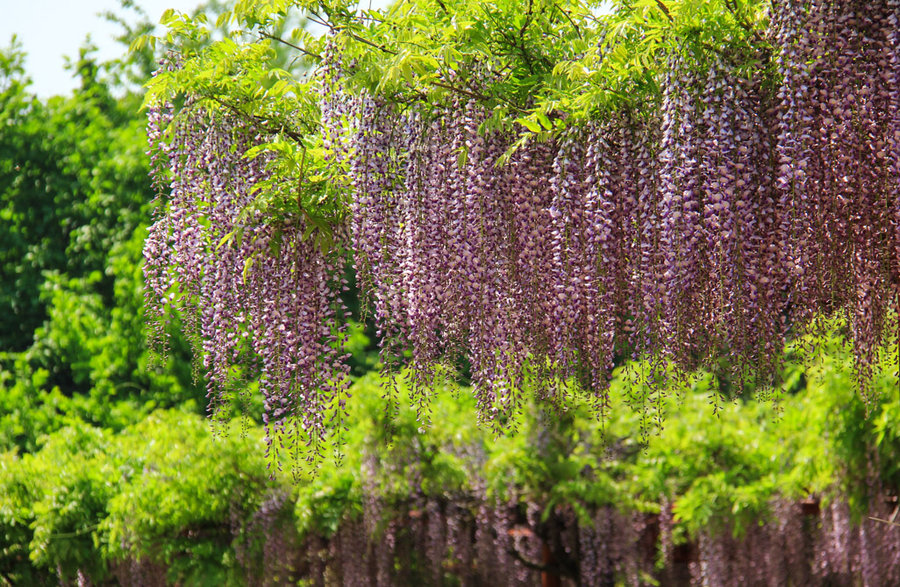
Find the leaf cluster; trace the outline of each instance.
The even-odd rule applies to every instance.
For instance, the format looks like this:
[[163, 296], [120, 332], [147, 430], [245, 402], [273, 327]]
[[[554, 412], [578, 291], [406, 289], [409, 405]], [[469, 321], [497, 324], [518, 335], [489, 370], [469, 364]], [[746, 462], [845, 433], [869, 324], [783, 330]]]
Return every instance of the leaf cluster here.
[[[40, 452], [19, 456], [13, 451], [2, 454], [0, 513], [2, 544], [0, 564], [4, 576], [19, 579], [47, 575], [60, 569], [58, 580], [72, 581], [78, 571], [98, 582], [109, 578], [116, 562], [126, 557], [135, 560], [148, 559], [165, 564], [171, 581], [204, 582], [227, 576], [229, 564], [234, 565], [232, 539], [228, 519], [235, 512], [253, 512], [263, 494], [267, 476], [257, 431], [243, 435], [236, 431], [231, 439], [214, 439], [200, 416], [177, 411], [159, 411], [117, 434], [73, 419], [66, 427], [42, 439]], [[225, 449], [227, 458], [217, 453]], [[23, 552], [31, 565], [22, 560]]]
[[[275, 154], [273, 184], [300, 185], [298, 205], [324, 225], [342, 221], [349, 201], [346, 168], [326, 155], [318, 96], [338, 89], [350, 96], [374, 96], [396, 108], [439, 109], [455, 102], [476, 102], [490, 114], [481, 132], [503, 131], [517, 138], [510, 151], [531, 140], [546, 140], [588, 120], [625, 111], [636, 117], [650, 114], [659, 104], [661, 79], [673, 57], [686, 58], [704, 72], [712, 59], [726, 60], [765, 84], [775, 75], [769, 60], [771, 45], [765, 37], [770, 5], [760, 0], [673, 1], [653, 0], [620, 0], [614, 3], [591, 0], [542, 0], [514, 1], [450, 0], [400, 1], [383, 10], [368, 10], [351, 1], [247, 0], [220, 14], [213, 26], [205, 14], [190, 16], [169, 10], [162, 18], [169, 32], [161, 38], [144, 37], [137, 46], [158, 42], [174, 53], [177, 67], [160, 70], [148, 86], [144, 106], [167, 102], [223, 109], [245, 120], [268, 139], [260, 150]], [[281, 187], [266, 185], [257, 208], [278, 221], [294, 213]], [[299, 69], [284, 67], [285, 51]]]

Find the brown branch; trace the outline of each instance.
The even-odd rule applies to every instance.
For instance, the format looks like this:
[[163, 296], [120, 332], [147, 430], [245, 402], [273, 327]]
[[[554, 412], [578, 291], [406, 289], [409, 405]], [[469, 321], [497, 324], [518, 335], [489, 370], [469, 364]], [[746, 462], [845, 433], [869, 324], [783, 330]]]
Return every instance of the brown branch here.
[[265, 128], [265, 123], [269, 122], [269, 119], [256, 115], [251, 115], [243, 111], [236, 106], [227, 102], [216, 96], [212, 95], [204, 96], [200, 95], [215, 102], [251, 124], [256, 128], [269, 135], [281, 133], [302, 145], [303, 136], [293, 131], [286, 128], [282, 125], [278, 132]]
[[352, 38], [356, 40], [388, 54], [397, 55], [398, 53], [381, 45], [379, 45], [348, 30], [346, 26], [337, 26], [328, 21], [321, 18], [318, 14], [313, 11], [310, 11], [310, 16], [306, 17], [314, 22], [333, 31], [342, 31]]
[[520, 113], [526, 114], [527, 110], [523, 109], [512, 102], [506, 99], [498, 97], [494, 97], [449, 84], [437, 81], [431, 81], [430, 84], [474, 99], [486, 102], [491, 100], [496, 99], [502, 102], [512, 109]]
[[667, 6], [660, 0], [656, 0], [657, 5], [670, 22], [674, 22], [674, 19], [671, 14]]
[[530, 24], [532, 19], [533, 9], [533, 0], [529, 0], [526, 15], [523, 24], [520, 29], [519, 34], [520, 37], [524, 37], [525, 32]]
[[900, 527], [900, 523], [895, 522], [871, 516], [868, 516], [868, 518], [874, 521], [880, 522], [894, 526]]
[[754, 28], [739, 9], [737, 0], [725, 0], [725, 5], [734, 18], [738, 25], [752, 35], [754, 39], [762, 43], [766, 42], [758, 30]]
[[583, 36], [581, 30], [571, 17], [567, 11], [557, 4], [553, 4], [563, 15], [568, 20], [575, 30], [579, 38], [583, 40]]
[[467, 96], [474, 99], [479, 100], [486, 101], [490, 99], [490, 97], [485, 95], [473, 92], [472, 91], [438, 81], [432, 81], [431, 84], [438, 87]]
[[311, 10], [310, 10], [307, 18], [315, 23], [328, 29], [333, 30], [333, 25], [326, 20], [322, 19], [318, 14]]
[[[558, 577], [571, 577], [576, 575], [570, 565], [563, 564], [558, 562], [549, 562], [545, 564], [537, 563], [526, 558], [516, 547], [514, 542], [513, 546], [506, 548], [507, 552], [527, 568], [544, 573], [555, 575]], [[548, 547], [541, 541], [545, 549]]]
[[261, 37], [267, 38], [279, 42], [300, 52], [305, 55], [321, 60], [324, 58], [320, 55], [310, 51], [275, 35], [270, 34], [264, 31], [260, 31], [259, 33]]
[[345, 32], [352, 38], [356, 40], [381, 51], [387, 54], [393, 55], [397, 55], [398, 52], [368, 40], [352, 32], [348, 31], [344, 28], [338, 28], [335, 30], [341, 30]]
[[524, 566], [529, 569], [541, 572], [552, 572], [551, 567], [528, 560], [514, 547], [507, 548], [507, 552], [519, 561]]

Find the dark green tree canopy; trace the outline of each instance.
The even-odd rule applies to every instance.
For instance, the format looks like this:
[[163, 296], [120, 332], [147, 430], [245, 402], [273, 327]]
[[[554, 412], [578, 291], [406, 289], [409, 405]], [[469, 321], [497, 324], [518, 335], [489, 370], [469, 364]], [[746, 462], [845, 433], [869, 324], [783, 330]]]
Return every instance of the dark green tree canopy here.
[[[103, 271], [107, 252], [125, 234], [129, 236], [139, 222], [148, 197], [141, 171], [146, 159], [142, 151], [119, 152], [140, 130], [139, 122], [127, 112], [135, 104], [115, 101], [106, 85], [97, 82], [98, 66], [84, 50], [77, 66], [83, 84], [71, 99], [56, 97], [44, 103], [29, 92], [22, 65], [24, 55], [14, 47], [1, 55], [0, 71], [0, 149], [0, 197], [4, 213], [0, 221], [0, 272], [4, 286], [0, 290], [0, 350], [21, 351], [32, 343], [34, 330], [46, 319], [45, 304], [39, 292], [46, 272], [68, 272], [74, 276]], [[101, 278], [103, 292], [108, 301], [112, 296], [112, 279]]]

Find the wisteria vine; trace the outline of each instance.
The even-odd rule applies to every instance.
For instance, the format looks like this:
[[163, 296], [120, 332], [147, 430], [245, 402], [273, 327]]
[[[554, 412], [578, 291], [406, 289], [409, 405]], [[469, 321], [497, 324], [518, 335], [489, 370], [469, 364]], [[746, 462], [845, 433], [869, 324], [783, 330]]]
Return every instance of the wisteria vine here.
[[[340, 257], [317, 246], [316, 241], [305, 237], [306, 223], [300, 218], [287, 218], [277, 226], [259, 220], [260, 212], [252, 210], [255, 185], [268, 177], [265, 155], [247, 159], [247, 150], [259, 143], [259, 137], [241, 120], [198, 108], [176, 122], [169, 137], [152, 133], [158, 151], [166, 154], [166, 176], [171, 178], [171, 191], [162, 216], [150, 228], [145, 245], [145, 276], [152, 340], [165, 354], [167, 305], [175, 305], [185, 319], [184, 326], [207, 378], [210, 410], [214, 415], [233, 398], [236, 380], [258, 374], [264, 401], [264, 420], [274, 463], [281, 450], [314, 458], [321, 456], [318, 443], [331, 428], [339, 430], [349, 384], [349, 372], [343, 351], [345, 309], [339, 295], [345, 284]], [[166, 107], [149, 112], [153, 123], [167, 115]], [[310, 453], [302, 449], [304, 443], [316, 448]]]
[[[254, 185], [271, 175], [265, 157], [244, 157], [250, 147], [264, 140], [254, 122], [196, 104], [173, 122], [163, 106], [151, 110], [151, 144], [159, 158], [157, 181], [169, 181], [171, 195], [145, 247], [150, 322], [163, 326], [167, 301], [181, 303], [203, 359], [213, 404], [229, 383], [233, 364], [260, 370], [270, 432], [281, 435], [290, 421], [305, 439], [319, 439], [347, 397], [347, 368], [342, 359], [341, 249], [350, 250], [357, 278], [371, 306], [388, 372], [404, 365], [425, 409], [429, 391], [446, 366], [468, 366], [482, 419], [499, 424], [513, 422], [525, 388], [558, 405], [576, 388], [591, 393], [601, 414], [613, 368], [633, 359], [647, 366], [643, 382], [658, 386], [672, 372], [711, 367], [734, 383], [776, 384], [784, 345], [827, 316], [846, 316], [863, 394], [886, 345], [897, 342], [900, 289], [900, 1], [832, 2], [821, 0], [774, 1], [769, 35], [773, 68], [749, 71], [724, 53], [701, 53], [687, 45], [668, 58], [656, 102], [644, 108], [628, 107], [571, 125], [548, 140], [519, 141], [507, 131], [483, 130], [491, 114], [473, 91], [466, 90], [441, 103], [400, 101], [346, 84], [338, 45], [330, 44], [319, 74], [322, 135], [327, 156], [346, 168], [342, 187], [350, 194], [347, 218], [331, 251], [316, 246], [301, 215], [272, 221], [253, 213]], [[165, 141], [158, 130], [169, 124], [175, 129]]]

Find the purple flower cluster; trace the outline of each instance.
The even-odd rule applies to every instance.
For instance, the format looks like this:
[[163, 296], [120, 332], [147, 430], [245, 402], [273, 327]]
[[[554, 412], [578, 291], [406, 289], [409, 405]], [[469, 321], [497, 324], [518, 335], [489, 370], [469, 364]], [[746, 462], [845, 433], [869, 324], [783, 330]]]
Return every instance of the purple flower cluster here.
[[845, 2], [801, 1], [780, 2], [775, 30], [781, 53], [779, 65], [784, 81], [778, 95], [777, 187], [782, 215], [782, 250], [788, 275], [789, 317], [793, 323], [807, 323], [815, 312], [845, 312], [849, 318], [861, 389], [865, 395], [880, 348], [890, 334], [890, 306], [897, 321], [900, 257], [898, 253], [898, 188], [900, 91], [898, 25], [900, 5], [894, 0], [876, 2]]
[[539, 180], [545, 173], [536, 167], [551, 160], [546, 146], [521, 150], [506, 169], [495, 165], [505, 146], [499, 138], [480, 136], [477, 129], [484, 116], [474, 104], [459, 104], [456, 109], [428, 113], [408, 112], [402, 116], [391, 112], [391, 107], [368, 99], [363, 106], [353, 171], [355, 189], [352, 228], [359, 281], [371, 289], [376, 320], [387, 352], [409, 347], [413, 387], [426, 392], [434, 383], [438, 363], [464, 356], [469, 362], [483, 414], [515, 413], [529, 355], [529, 335], [543, 318], [537, 289], [547, 283], [539, 274], [548, 256], [539, 241], [549, 222], [550, 189]]
[[362, 117], [358, 154], [365, 153], [355, 169], [354, 239], [358, 269], [373, 292], [379, 326], [412, 352], [413, 379], [427, 389], [439, 362], [467, 358], [483, 417], [514, 413], [522, 385], [529, 381], [546, 399], [555, 399], [571, 380], [594, 393], [599, 409], [616, 359], [657, 357], [645, 380], [656, 383], [665, 372], [661, 358], [686, 372], [706, 365], [721, 371], [720, 356], [730, 357], [725, 374], [734, 383], [772, 384], [786, 338], [811, 325], [816, 316], [846, 313], [850, 319], [862, 386], [866, 385], [880, 348], [889, 337], [887, 321], [898, 294], [898, 67], [897, 1], [878, 3], [785, 2], [778, 5], [773, 24], [781, 86], [775, 93], [761, 74], [750, 76], [722, 56], [696, 56], [685, 50], [672, 57], [663, 79], [659, 115], [625, 112], [568, 131], [553, 142], [525, 144], [502, 167], [496, 164], [511, 138], [476, 130], [486, 117], [477, 104], [458, 101], [442, 109], [390, 114], [390, 106], [369, 104]]
[[[702, 532], [697, 542], [687, 545], [691, 583], [707, 585], [762, 584], [778, 585], [787, 583], [814, 585], [843, 584], [885, 585], [897, 583], [900, 578], [900, 552], [897, 546], [898, 528], [884, 521], [894, 505], [885, 503], [883, 494], [872, 497], [870, 516], [855, 523], [849, 505], [840, 501], [832, 501], [819, 512], [819, 502], [799, 503], [783, 500], [774, 503], [775, 516], [764, 524], [751, 524], [743, 535], [736, 537], [726, 528], [716, 532]], [[678, 561], [669, 557], [666, 562], [671, 578], [675, 577]]]
[[[304, 221], [288, 217], [280, 224], [266, 223], [252, 207], [255, 186], [268, 177], [265, 155], [250, 159], [243, 156], [260, 138], [235, 119], [194, 106], [174, 123], [170, 140], [163, 151], [167, 157], [171, 193], [159, 220], [151, 226], [145, 246], [145, 277], [155, 342], [165, 340], [165, 305], [179, 309], [208, 383], [210, 410], [214, 413], [227, 402], [236, 377], [259, 375], [261, 390], [265, 397], [265, 421], [272, 451], [297, 450], [303, 441], [315, 447], [331, 424], [329, 417], [341, 416], [349, 383], [348, 370], [343, 360], [340, 292], [342, 263], [337, 256], [322, 251], [312, 239], [304, 238]], [[151, 110], [151, 121], [159, 115]], [[314, 459], [316, 450], [306, 454]]]
[[[628, 359], [652, 359], [640, 377], [658, 389], [673, 365], [683, 372], [711, 366], [734, 382], [773, 383], [785, 340], [814, 325], [819, 315], [847, 317], [864, 394], [884, 344], [896, 334], [900, 291], [900, 1], [777, 0], [771, 17], [776, 77], [737, 66], [725, 55], [700, 55], [684, 47], [672, 56], [662, 78], [658, 109], [619, 112], [571, 128], [553, 140], [527, 142], [498, 166], [514, 136], [479, 130], [489, 115], [480, 104], [457, 97], [444, 104], [395, 104], [381, 96], [353, 94], [344, 84], [337, 44], [329, 42], [321, 75], [322, 130], [326, 157], [347, 174], [334, 174], [352, 194], [348, 232], [358, 278], [373, 311], [388, 372], [407, 365], [427, 421], [427, 396], [446, 366], [469, 365], [482, 418], [494, 423], [513, 422], [522, 390], [531, 386], [547, 401], [560, 404], [573, 383], [590, 392], [602, 413], [613, 365]], [[168, 144], [158, 132], [172, 117], [163, 108], [152, 111], [149, 130], [156, 157], [169, 163], [156, 176], [171, 178], [171, 199], [145, 246], [150, 322], [161, 331], [167, 302], [189, 309], [184, 322], [199, 343], [214, 402], [229, 381], [231, 364], [260, 365], [271, 432], [279, 435], [295, 424], [309, 440], [324, 435], [328, 409], [347, 392], [339, 342], [338, 261], [303, 238], [303, 221], [287, 218], [276, 227], [246, 212], [256, 182], [268, 176], [262, 159], [247, 161], [242, 155], [257, 139], [235, 120], [197, 110], [175, 124]]]
[[741, 382], [752, 374], [769, 375], [783, 343], [781, 320], [784, 281], [776, 258], [779, 250], [775, 221], [779, 217], [772, 179], [773, 173], [771, 130], [765, 116], [767, 107], [758, 89], [758, 80], [742, 80], [717, 58], [704, 66], [708, 70], [701, 77], [698, 64], [673, 63], [664, 86], [662, 133], [660, 145], [660, 240], [663, 259], [663, 332], [667, 354], [681, 367], [710, 364], [725, 351], [732, 357], [731, 376]]

